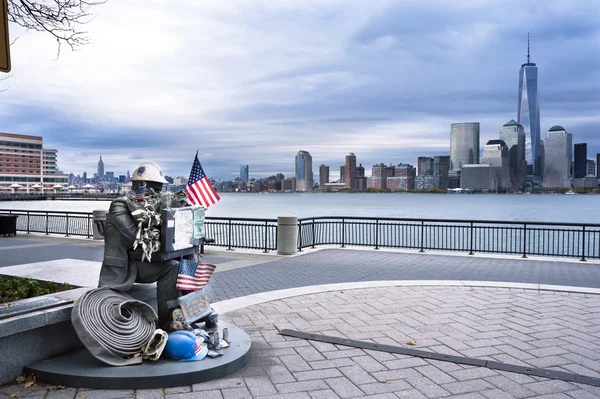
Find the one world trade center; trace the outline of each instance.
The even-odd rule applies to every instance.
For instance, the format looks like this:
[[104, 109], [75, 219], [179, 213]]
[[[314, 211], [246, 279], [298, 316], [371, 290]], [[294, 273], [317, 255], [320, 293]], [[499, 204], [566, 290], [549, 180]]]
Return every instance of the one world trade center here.
[[533, 176], [537, 181], [541, 179], [542, 171], [542, 167], [541, 163], [542, 157], [540, 146], [540, 124], [539, 103], [538, 80], [538, 69], [535, 63], [530, 63], [529, 44], [529, 36], [528, 39], [528, 46], [527, 63], [522, 64], [519, 74], [518, 113], [518, 118], [517, 122], [523, 126], [525, 134], [525, 156], [527, 164], [527, 176]]

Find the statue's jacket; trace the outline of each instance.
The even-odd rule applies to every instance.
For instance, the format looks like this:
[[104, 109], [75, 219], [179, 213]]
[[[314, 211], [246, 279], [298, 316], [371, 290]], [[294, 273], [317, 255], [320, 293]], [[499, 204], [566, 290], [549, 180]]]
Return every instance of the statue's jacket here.
[[105, 246], [104, 249], [104, 258], [100, 274], [99, 287], [108, 287], [120, 291], [128, 291], [133, 285], [136, 279], [138, 262], [130, 261], [129, 253], [132, 249], [136, 236], [138, 228], [134, 220], [128, 207], [126, 198], [119, 198], [112, 201], [106, 218], [104, 233]]

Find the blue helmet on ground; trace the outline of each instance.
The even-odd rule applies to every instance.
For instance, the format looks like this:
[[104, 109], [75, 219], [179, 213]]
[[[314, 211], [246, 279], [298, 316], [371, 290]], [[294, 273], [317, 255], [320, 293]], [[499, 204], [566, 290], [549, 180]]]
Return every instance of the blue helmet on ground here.
[[169, 335], [164, 351], [168, 358], [183, 361], [195, 361], [204, 359], [208, 351], [207, 345], [203, 343], [203, 338], [199, 337], [188, 331], [182, 331], [176, 331], [170, 334]]

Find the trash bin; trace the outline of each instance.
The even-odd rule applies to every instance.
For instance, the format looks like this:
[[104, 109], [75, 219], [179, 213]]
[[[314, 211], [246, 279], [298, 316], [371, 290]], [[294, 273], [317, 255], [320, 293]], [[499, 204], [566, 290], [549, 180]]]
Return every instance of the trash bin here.
[[298, 220], [297, 216], [288, 214], [289, 215], [282, 215], [278, 217], [277, 226], [277, 253], [281, 255], [291, 255], [296, 253], [298, 244]]
[[104, 227], [106, 219], [107, 211], [105, 210], [93, 210], [93, 240], [104, 240]]
[[18, 215], [9, 215], [5, 214], [0, 216], [0, 234], [6, 237], [12, 235], [16, 236], [16, 224]]

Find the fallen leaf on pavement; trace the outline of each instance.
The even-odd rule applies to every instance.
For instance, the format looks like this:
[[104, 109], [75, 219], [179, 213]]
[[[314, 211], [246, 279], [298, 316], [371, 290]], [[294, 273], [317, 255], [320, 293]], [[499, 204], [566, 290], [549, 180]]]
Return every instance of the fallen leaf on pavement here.
[[18, 396], [15, 394], [11, 394], [10, 396], [9, 394], [9, 398], [15, 398]]
[[35, 381], [30, 381], [32, 380], [28, 381], [24, 384], [24, 388], [30, 388], [33, 384], [34, 386]]
[[415, 345], [418, 343], [414, 340], [410, 340], [412, 341], [407, 342], [407, 345]]
[[391, 384], [391, 382], [386, 380], [378, 380], [378, 382], [387, 384]]

